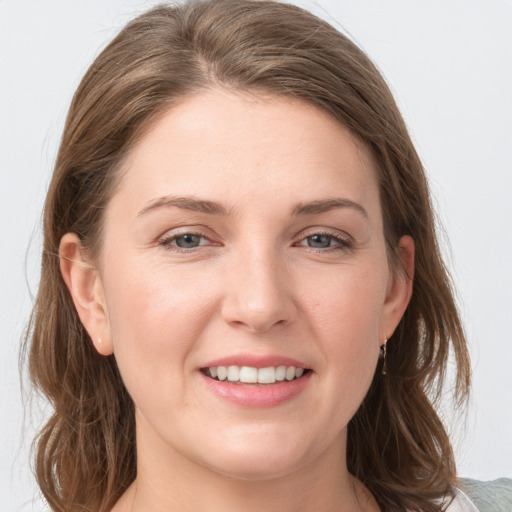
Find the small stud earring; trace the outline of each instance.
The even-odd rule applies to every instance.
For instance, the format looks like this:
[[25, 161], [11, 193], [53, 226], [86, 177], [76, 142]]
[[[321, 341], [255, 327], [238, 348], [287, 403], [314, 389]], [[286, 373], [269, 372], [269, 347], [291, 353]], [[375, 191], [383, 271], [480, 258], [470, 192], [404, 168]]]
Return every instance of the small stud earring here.
[[98, 337], [98, 344], [101, 344], [102, 342], [101, 336], [99, 339]]
[[386, 353], [387, 351], [387, 338], [385, 338], [383, 343], [380, 347], [380, 357], [383, 361], [382, 366], [382, 375], [387, 375]]

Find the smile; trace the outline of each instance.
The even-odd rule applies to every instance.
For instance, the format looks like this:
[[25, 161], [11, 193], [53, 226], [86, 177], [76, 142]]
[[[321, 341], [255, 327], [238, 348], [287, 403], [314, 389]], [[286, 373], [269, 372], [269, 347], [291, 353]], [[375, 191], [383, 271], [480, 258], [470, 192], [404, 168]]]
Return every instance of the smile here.
[[247, 366], [228, 365], [230, 366], [215, 366], [202, 369], [202, 371], [206, 376], [218, 381], [229, 381], [230, 383], [251, 384], [273, 384], [277, 382], [290, 381], [298, 379], [310, 370], [292, 366], [283, 366], [259, 368]]

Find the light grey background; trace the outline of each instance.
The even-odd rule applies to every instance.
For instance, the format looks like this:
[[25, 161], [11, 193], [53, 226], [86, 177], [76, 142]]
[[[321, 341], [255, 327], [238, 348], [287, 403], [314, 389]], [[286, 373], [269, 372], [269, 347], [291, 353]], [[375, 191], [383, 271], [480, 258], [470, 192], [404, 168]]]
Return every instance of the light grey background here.
[[[451, 426], [461, 475], [482, 479], [512, 476], [512, 104], [512, 2], [508, 0], [325, 0], [299, 3], [342, 28], [369, 53], [390, 82], [428, 172], [437, 209], [452, 247], [444, 246], [455, 279], [473, 359], [474, 389], [465, 429], [463, 420], [453, 421]], [[28, 449], [36, 420], [25, 419], [17, 363], [20, 342], [37, 284], [40, 246], [40, 213], [70, 97], [94, 56], [126, 21], [157, 2], [138, 0], [0, 0], [0, 351], [0, 399], [2, 423], [0, 450], [0, 511], [11, 511], [32, 497], [36, 489], [29, 470]]]

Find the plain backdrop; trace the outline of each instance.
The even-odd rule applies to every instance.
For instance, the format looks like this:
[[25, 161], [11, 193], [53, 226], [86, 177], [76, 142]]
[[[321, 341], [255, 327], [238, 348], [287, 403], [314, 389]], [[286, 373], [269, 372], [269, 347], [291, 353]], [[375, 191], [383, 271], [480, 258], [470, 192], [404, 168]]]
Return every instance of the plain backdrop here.
[[[395, 94], [428, 173], [438, 214], [449, 241], [442, 244], [454, 278], [472, 355], [474, 383], [467, 419], [450, 420], [460, 474], [482, 480], [512, 475], [512, 81], [512, 2], [508, 0], [324, 0], [298, 3], [335, 24], [366, 50], [382, 71]], [[157, 2], [139, 0], [0, 0], [0, 391], [2, 427], [0, 446], [0, 511], [12, 511], [36, 492], [29, 462], [29, 445], [41, 413], [25, 415], [18, 370], [19, 346], [37, 285], [41, 243], [40, 214], [68, 105], [79, 80], [97, 53], [129, 19]]]

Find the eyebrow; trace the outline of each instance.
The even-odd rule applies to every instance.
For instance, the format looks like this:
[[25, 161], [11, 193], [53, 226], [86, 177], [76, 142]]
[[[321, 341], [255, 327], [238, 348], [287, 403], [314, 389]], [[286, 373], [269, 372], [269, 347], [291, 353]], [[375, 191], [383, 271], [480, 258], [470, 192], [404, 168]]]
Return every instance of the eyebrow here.
[[228, 213], [227, 209], [219, 203], [213, 201], [196, 199], [196, 198], [186, 196], [182, 197], [172, 196], [164, 196], [149, 202], [138, 214], [139, 217], [148, 213], [156, 209], [167, 207], [176, 207], [187, 210], [195, 211], [207, 214], [223, 215], [227, 215]]
[[354, 209], [368, 219], [368, 214], [366, 210], [362, 205], [347, 198], [331, 198], [333, 199], [318, 200], [305, 203], [298, 203], [292, 210], [292, 215], [296, 216], [301, 215], [308, 215], [324, 213], [336, 209], [349, 208]]
[[[164, 196], [148, 202], [138, 213], [138, 217], [142, 216], [156, 209], [172, 207], [208, 214], [219, 215], [228, 215], [228, 209], [218, 202], [207, 200], [203, 200], [188, 196]], [[324, 213], [336, 209], [350, 208], [355, 210], [368, 219], [368, 213], [362, 205], [347, 198], [329, 198], [331, 199], [318, 200], [296, 204], [291, 211], [291, 216], [311, 215]]]

